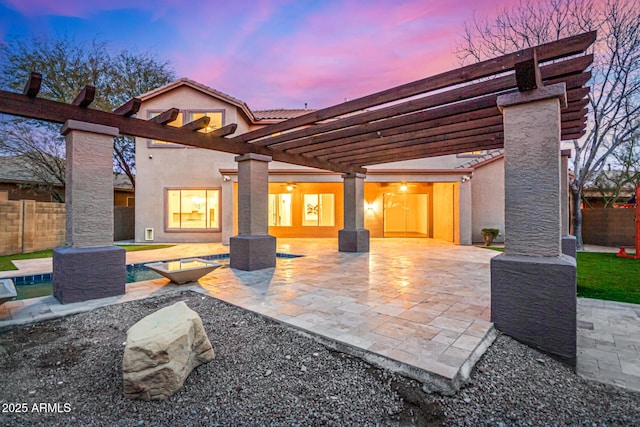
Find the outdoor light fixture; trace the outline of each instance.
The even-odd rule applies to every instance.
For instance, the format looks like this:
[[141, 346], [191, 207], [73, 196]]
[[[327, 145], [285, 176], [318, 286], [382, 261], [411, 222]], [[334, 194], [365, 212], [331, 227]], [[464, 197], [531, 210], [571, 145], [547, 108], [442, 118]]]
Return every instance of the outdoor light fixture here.
[[296, 189], [296, 185], [294, 184], [288, 183], [286, 186], [287, 191], [292, 191], [295, 187]]
[[407, 185], [403, 183], [400, 187], [400, 190], [403, 192], [407, 191]]

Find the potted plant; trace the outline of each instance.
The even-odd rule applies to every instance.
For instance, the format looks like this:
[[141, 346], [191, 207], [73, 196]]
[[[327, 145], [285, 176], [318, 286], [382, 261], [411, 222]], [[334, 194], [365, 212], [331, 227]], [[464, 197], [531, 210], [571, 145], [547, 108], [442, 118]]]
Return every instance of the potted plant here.
[[499, 235], [499, 230], [494, 228], [483, 228], [481, 231], [484, 240], [485, 246], [490, 246], [495, 238]]

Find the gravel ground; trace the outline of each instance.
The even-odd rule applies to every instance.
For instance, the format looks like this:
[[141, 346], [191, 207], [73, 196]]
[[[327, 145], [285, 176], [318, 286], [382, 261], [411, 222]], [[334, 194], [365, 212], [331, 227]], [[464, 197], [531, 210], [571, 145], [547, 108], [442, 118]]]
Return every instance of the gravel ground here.
[[[416, 382], [371, 366], [361, 360], [329, 350], [318, 343], [278, 324], [238, 308], [192, 291], [112, 306], [40, 324], [0, 332], [0, 426], [44, 425], [120, 426], [261, 425], [623, 425], [640, 425], [640, 395], [584, 380], [557, 362], [504, 336], [499, 337], [478, 364], [467, 386], [454, 396], [428, 395]], [[124, 398], [122, 391], [121, 364], [127, 329], [142, 317], [182, 299], [200, 315], [216, 354], [215, 360], [193, 370], [182, 390], [166, 401], [145, 402]]]

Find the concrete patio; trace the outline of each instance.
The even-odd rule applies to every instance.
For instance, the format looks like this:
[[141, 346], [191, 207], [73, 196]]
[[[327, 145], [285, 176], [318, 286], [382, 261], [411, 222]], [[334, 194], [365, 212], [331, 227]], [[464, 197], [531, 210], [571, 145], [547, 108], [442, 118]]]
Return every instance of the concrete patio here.
[[[338, 253], [336, 239], [278, 239], [278, 252], [305, 255], [299, 258], [278, 258], [276, 268], [249, 272], [224, 268], [210, 273], [195, 284], [176, 286], [163, 279], [127, 284], [127, 295], [79, 303], [61, 305], [52, 297], [10, 302], [0, 306], [0, 328], [89, 310], [102, 306], [188, 289], [207, 294], [299, 329], [329, 346], [422, 381], [428, 388], [446, 392], [455, 391], [468, 376], [474, 365], [494, 339], [496, 333], [490, 320], [490, 294], [489, 261], [496, 253], [485, 249], [455, 245], [431, 239], [371, 239], [371, 253]], [[625, 312], [626, 334], [619, 327], [614, 334], [603, 338], [611, 319], [598, 320], [604, 307], [618, 303], [598, 302], [599, 309], [586, 309], [594, 304], [579, 298], [578, 353], [578, 373], [589, 378], [640, 391], [640, 357], [630, 358], [632, 354], [640, 356], [640, 343], [634, 331], [640, 331], [640, 310], [629, 304]], [[127, 264], [227, 252], [229, 248], [218, 244], [184, 244], [165, 249], [127, 253]], [[51, 271], [51, 259], [17, 261], [20, 272], [2, 272], [0, 278]], [[607, 340], [606, 354], [595, 349]], [[597, 326], [597, 331], [589, 330], [590, 322]], [[616, 340], [624, 347], [616, 348]], [[617, 370], [611, 363], [617, 360]]]

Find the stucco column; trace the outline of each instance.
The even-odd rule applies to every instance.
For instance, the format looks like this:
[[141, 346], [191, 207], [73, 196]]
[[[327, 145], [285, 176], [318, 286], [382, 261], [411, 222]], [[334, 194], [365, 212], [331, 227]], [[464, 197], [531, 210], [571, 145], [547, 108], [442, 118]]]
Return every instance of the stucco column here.
[[124, 294], [126, 281], [125, 250], [114, 245], [113, 172], [113, 138], [120, 133], [117, 128], [69, 120], [62, 127], [61, 133], [66, 137], [66, 173], [65, 194], [66, 216], [66, 245], [62, 248], [55, 249], [53, 255], [53, 285], [54, 295], [62, 304]]
[[459, 215], [458, 238], [456, 243], [460, 245], [472, 245], [472, 193], [471, 188], [472, 182], [470, 177], [464, 175], [459, 186]]
[[339, 231], [339, 251], [348, 252], [369, 252], [369, 230], [364, 229], [364, 183], [365, 175], [356, 173], [351, 174], [342, 174], [344, 185], [344, 228]]
[[576, 260], [561, 253], [561, 239], [560, 178], [561, 174], [560, 143], [561, 125], [560, 110], [566, 103], [566, 92], [564, 83], [498, 97], [498, 105], [503, 114], [505, 149], [505, 253], [491, 259], [491, 318], [497, 328], [520, 341], [547, 352], [573, 366], [576, 362]]
[[576, 258], [576, 237], [570, 235], [570, 225], [569, 190], [569, 184], [568, 165], [571, 154], [571, 150], [561, 150], [560, 186], [561, 223], [562, 253]]
[[272, 157], [250, 153], [234, 158], [238, 165], [238, 235], [230, 238], [230, 267], [249, 271], [272, 267], [276, 265], [276, 240], [274, 236], [268, 235], [268, 164]]

